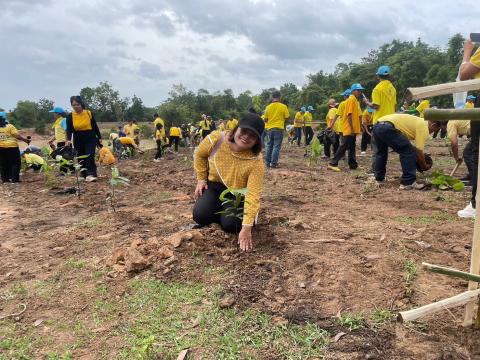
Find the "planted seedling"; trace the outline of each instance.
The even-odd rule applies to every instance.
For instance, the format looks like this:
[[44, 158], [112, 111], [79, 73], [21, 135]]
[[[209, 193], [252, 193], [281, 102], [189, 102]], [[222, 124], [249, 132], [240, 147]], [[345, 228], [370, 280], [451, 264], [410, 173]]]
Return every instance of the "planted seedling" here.
[[227, 188], [220, 194], [219, 199], [222, 203], [222, 208], [225, 209], [216, 213], [228, 217], [234, 217], [240, 220], [244, 219], [243, 218], [244, 206], [243, 201], [247, 193], [247, 189], [243, 188], [239, 189]]
[[441, 171], [436, 171], [432, 173], [432, 175], [431, 184], [441, 190], [447, 190], [452, 189], [456, 191], [461, 191], [463, 190], [465, 186], [463, 182], [451, 176], [445, 174], [440, 170]]
[[321, 155], [322, 153], [323, 147], [320, 143], [319, 139], [316, 137], [314, 137], [310, 145], [308, 146], [306, 154], [307, 165], [310, 167], [317, 164], [318, 159]]
[[[109, 197], [110, 199], [110, 204], [114, 212], [116, 212], [116, 201], [117, 201], [115, 188], [121, 185], [128, 186], [130, 181], [130, 180], [126, 178], [121, 176], [117, 167], [112, 167], [111, 170], [111, 179], [110, 177], [111, 192]], [[119, 192], [119, 190], [116, 191]]]

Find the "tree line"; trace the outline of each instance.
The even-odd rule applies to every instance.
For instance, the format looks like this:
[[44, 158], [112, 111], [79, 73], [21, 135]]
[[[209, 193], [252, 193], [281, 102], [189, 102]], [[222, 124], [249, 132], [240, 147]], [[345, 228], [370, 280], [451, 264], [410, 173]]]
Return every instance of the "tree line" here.
[[[353, 83], [359, 82], [367, 89], [365, 94], [370, 95], [377, 82], [375, 74], [378, 67], [385, 64], [392, 68], [392, 81], [397, 90], [398, 97], [397, 101], [400, 106], [407, 88], [441, 83], [455, 80], [459, 65], [462, 59], [464, 38], [459, 34], [455, 34], [448, 41], [445, 47], [431, 46], [419, 39], [415, 42], [394, 40], [371, 51], [358, 62], [338, 63], [333, 73], [318, 72], [307, 76], [307, 83], [301, 88], [291, 83], [285, 83], [278, 89], [270, 88], [264, 89], [258, 94], [253, 94], [249, 89], [235, 96], [231, 89], [212, 92], [202, 88], [195, 92], [180, 84], [173, 86], [166, 101], [154, 107], [145, 106], [141, 98], [135, 95], [131, 98], [123, 97], [107, 82], [101, 82], [97, 87], [85, 87], [79, 91], [99, 122], [112, 121], [123, 122], [127, 120], [147, 121], [152, 119], [155, 112], [171, 124], [179, 124], [199, 121], [201, 112], [210, 115], [215, 119], [226, 119], [232, 116], [237, 117], [252, 108], [261, 113], [270, 100], [271, 94], [274, 90], [280, 90], [283, 100], [293, 114], [302, 105], [312, 105], [315, 109], [315, 118], [323, 119], [327, 111], [326, 101], [332, 97], [339, 99], [340, 94]], [[21, 127], [34, 127], [40, 133], [51, 120], [49, 112], [53, 105], [53, 100], [41, 99], [37, 102], [26, 100], [19, 101], [14, 109], [8, 113], [9, 120]], [[433, 98], [431, 103], [440, 107], [451, 107], [451, 96]]]

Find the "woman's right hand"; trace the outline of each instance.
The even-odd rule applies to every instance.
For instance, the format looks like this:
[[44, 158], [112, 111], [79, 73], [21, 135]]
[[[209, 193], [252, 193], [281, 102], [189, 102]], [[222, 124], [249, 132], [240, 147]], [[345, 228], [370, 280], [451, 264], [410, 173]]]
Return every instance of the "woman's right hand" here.
[[208, 187], [207, 183], [203, 181], [199, 181], [196, 186], [194, 195], [196, 199], [200, 198], [202, 196], [205, 189], [208, 189]]

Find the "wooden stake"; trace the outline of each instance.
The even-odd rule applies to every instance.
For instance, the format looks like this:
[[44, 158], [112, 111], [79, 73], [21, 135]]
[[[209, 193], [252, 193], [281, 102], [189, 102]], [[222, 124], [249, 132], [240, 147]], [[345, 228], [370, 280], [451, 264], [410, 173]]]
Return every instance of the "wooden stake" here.
[[458, 120], [467, 120], [480, 121], [480, 108], [473, 108], [471, 109], [426, 109], [424, 112], [424, 119], [427, 120], [437, 121]]
[[480, 283], [480, 276], [461, 271], [451, 268], [440, 266], [435, 265], [423, 262], [422, 267], [426, 270], [436, 273], [454, 277], [460, 278], [465, 280], [472, 281], [479, 283]]
[[[474, 230], [472, 244], [472, 249], [470, 267], [470, 273], [476, 275], [480, 274], [480, 220], [478, 215], [475, 218]], [[475, 302], [471, 301], [465, 308], [465, 314], [464, 319], [463, 326], [469, 326], [473, 324], [473, 320], [475, 309]], [[474, 290], [478, 288], [478, 282], [469, 281], [468, 290]], [[480, 195], [477, 186], [476, 201], [476, 209], [480, 208]], [[477, 179], [479, 179], [480, 173], [480, 166], [478, 166], [477, 175]], [[479, 153], [479, 162], [480, 160], [480, 151]], [[479, 152], [480, 150], [480, 142], [479, 144]]]
[[480, 89], [480, 79], [474, 79], [465, 81], [455, 82], [441, 84], [414, 88], [408, 88], [405, 96], [406, 100], [415, 100], [428, 98], [436, 96], [443, 95], [458, 93], [474, 90]]
[[401, 322], [410, 321], [436, 313], [445, 309], [464, 305], [477, 299], [480, 293], [480, 289], [476, 289], [478, 290], [467, 291], [458, 295], [430, 304], [414, 309], [406, 311], [400, 312], [397, 318], [397, 320]]

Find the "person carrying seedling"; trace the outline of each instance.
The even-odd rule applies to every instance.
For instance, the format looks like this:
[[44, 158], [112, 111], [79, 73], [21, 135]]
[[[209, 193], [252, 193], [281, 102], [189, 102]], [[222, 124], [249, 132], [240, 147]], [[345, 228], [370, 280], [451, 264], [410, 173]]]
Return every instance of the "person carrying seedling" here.
[[39, 155], [32, 153], [28, 148], [21, 152], [21, 154], [25, 161], [26, 166], [26, 170], [31, 169], [35, 172], [41, 171], [42, 167], [47, 166], [47, 165], [46, 161]]
[[312, 106], [308, 106], [304, 114], [304, 122], [305, 128], [304, 126], [305, 138], [305, 145], [308, 146], [311, 142], [313, 138], [314, 134], [314, 132], [312, 128], [313, 122], [313, 117], [312, 113], [314, 110]]
[[[457, 212], [457, 216], [464, 218], [474, 218], [476, 214], [476, 197], [478, 178], [477, 174], [478, 170], [478, 164], [480, 132], [480, 121], [471, 121], [470, 128], [471, 135], [469, 144], [466, 146], [471, 146], [471, 155], [473, 159], [473, 167], [471, 183], [472, 187], [472, 195], [471, 200], [467, 206], [464, 209]], [[474, 54], [473, 52], [475, 44], [471, 39], [467, 39], [464, 43], [463, 61], [459, 69], [460, 81], [467, 80], [474, 78], [475, 79], [480, 78], [480, 48], [478, 48]], [[479, 100], [478, 97], [474, 100], [477, 107], [479, 106]]]
[[289, 111], [287, 106], [281, 102], [281, 93], [275, 90], [272, 94], [272, 102], [266, 107], [264, 117], [265, 127], [267, 135], [267, 143], [265, 153], [265, 160], [267, 168], [277, 168], [281, 147], [283, 140], [285, 126], [285, 122], [290, 116]]
[[336, 122], [332, 128], [332, 123], [333, 123], [337, 113], [337, 104], [335, 99], [329, 99], [327, 103], [329, 109], [326, 116], [326, 125], [324, 145], [324, 155], [321, 157], [324, 159], [329, 159], [331, 156], [331, 151], [333, 148], [333, 154], [335, 154], [338, 149], [339, 145], [339, 135], [338, 126], [340, 122]]
[[297, 146], [300, 147], [301, 143], [302, 132], [304, 124], [304, 116], [306, 109], [305, 107], [301, 107], [299, 111], [296, 114], [294, 120], [295, 135], [293, 141], [297, 141]]
[[[377, 185], [381, 185], [385, 183], [386, 168], [389, 147], [400, 155], [400, 161], [402, 169], [402, 174], [400, 190], [424, 189], [424, 185], [416, 182], [417, 163], [421, 171], [426, 171], [430, 169], [432, 164], [427, 162], [424, 152], [424, 147], [429, 135], [440, 128], [440, 123], [431, 121], [427, 122], [419, 117], [407, 114], [392, 114], [380, 118], [373, 128], [373, 135], [375, 139], [377, 147], [377, 153], [375, 167], [375, 178]], [[415, 146], [410, 142], [414, 140]]]
[[366, 153], [367, 148], [369, 144], [372, 144], [372, 134], [371, 132], [373, 128], [372, 118], [372, 114], [374, 111], [374, 109], [367, 107], [364, 111], [362, 115], [362, 128], [361, 151], [361, 155], [365, 155]]
[[181, 137], [181, 132], [180, 128], [176, 126], [172, 126], [170, 129], [169, 134], [169, 146], [170, 148], [173, 144], [175, 153], [178, 153], [178, 148]]
[[[238, 233], [238, 240], [241, 251], [249, 251], [253, 249], [252, 228], [260, 208], [260, 196], [263, 189], [264, 177], [264, 166], [261, 154], [262, 142], [261, 140], [265, 125], [262, 119], [256, 114], [248, 113], [241, 118], [237, 127], [233, 130], [224, 132], [216, 131], [203, 140], [195, 152], [194, 159], [194, 165], [197, 181], [195, 196], [197, 200], [193, 209], [193, 219], [199, 225], [204, 226], [214, 223], [219, 223], [223, 230], [230, 233]], [[247, 191], [239, 204], [232, 205], [232, 191], [226, 196], [227, 200], [222, 201], [226, 189], [233, 191]], [[240, 215], [231, 216], [233, 211], [240, 211]]]
[[337, 163], [344, 157], [346, 152], [348, 152], [348, 160], [349, 168], [353, 170], [358, 168], [358, 164], [356, 160], [356, 136], [361, 133], [361, 112], [359, 100], [358, 100], [364, 89], [359, 83], [354, 83], [351, 88], [351, 94], [345, 104], [345, 108], [343, 112], [343, 125], [342, 132], [344, 141], [339, 147], [334, 157], [327, 167], [331, 170], [341, 171]]
[[116, 159], [114, 155], [112, 153], [109, 148], [100, 143], [99, 145], [98, 143], [99, 153], [99, 158], [98, 160], [100, 165], [106, 166], [110, 166], [115, 164], [116, 163]]

